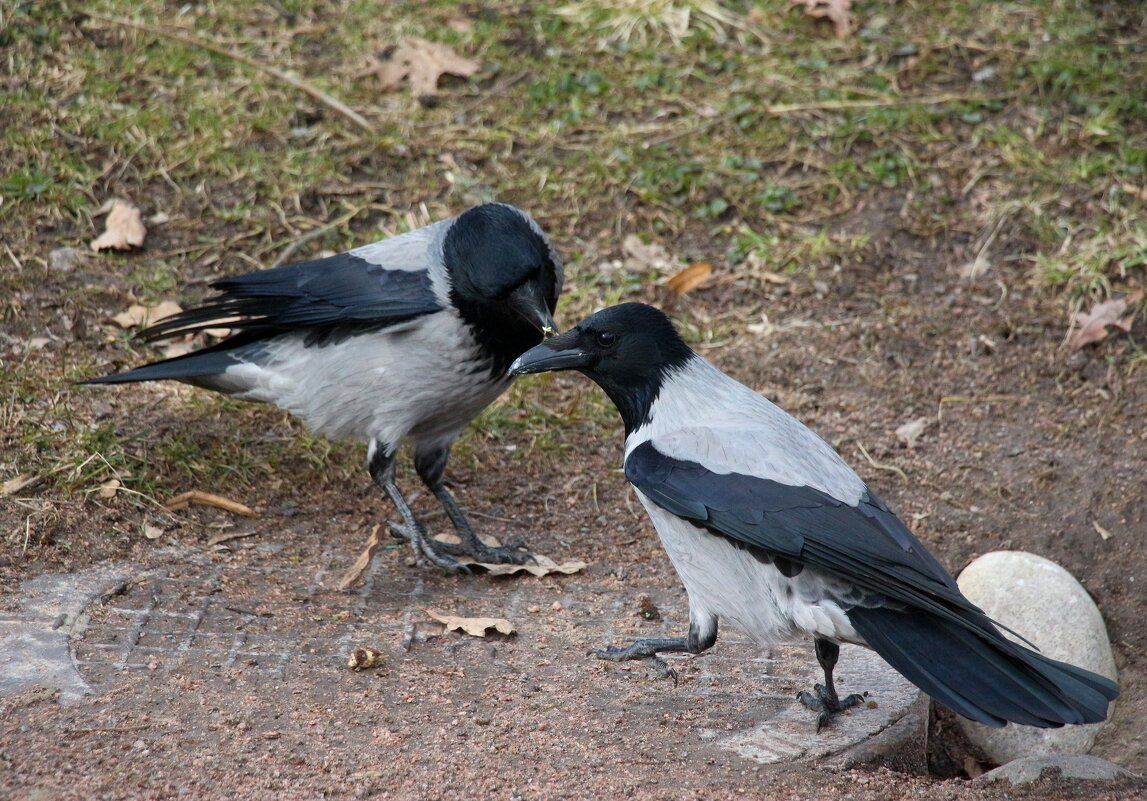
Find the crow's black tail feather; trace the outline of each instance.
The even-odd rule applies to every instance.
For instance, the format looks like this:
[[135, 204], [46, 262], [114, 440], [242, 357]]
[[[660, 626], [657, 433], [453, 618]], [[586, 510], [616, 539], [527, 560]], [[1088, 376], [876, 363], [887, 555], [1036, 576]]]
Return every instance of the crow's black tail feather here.
[[236, 348], [232, 339], [223, 343], [179, 356], [144, 365], [127, 371], [84, 380], [80, 384], [115, 384], [159, 380], [177, 380], [214, 389], [212, 378], [221, 374], [230, 367], [249, 361], [254, 352], [251, 348]]
[[1119, 694], [1118, 685], [1102, 676], [1050, 658], [1005, 639], [998, 631], [975, 624], [967, 626], [923, 612], [857, 607], [849, 611], [850, 622], [871, 648], [926, 693], [959, 714], [995, 728], [1010, 722], [1046, 728], [1103, 721], [1107, 717], [1108, 703]]

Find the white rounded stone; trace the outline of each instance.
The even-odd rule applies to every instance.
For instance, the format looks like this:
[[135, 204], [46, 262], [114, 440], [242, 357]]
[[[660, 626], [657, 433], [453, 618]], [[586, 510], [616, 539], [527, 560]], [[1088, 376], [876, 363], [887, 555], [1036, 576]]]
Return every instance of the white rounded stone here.
[[[1046, 656], [1073, 664], [1116, 680], [1116, 668], [1105, 624], [1096, 605], [1083, 587], [1065, 568], [1043, 557], [1021, 551], [1001, 551], [985, 554], [968, 565], [957, 580], [964, 595], [1000, 624], [1014, 630], [1032, 643]], [[1001, 729], [994, 729], [960, 717], [959, 723], [965, 735], [989, 757], [1001, 765], [1019, 758], [1059, 753], [1087, 754], [1104, 723], [1047, 729], [1011, 724]]]

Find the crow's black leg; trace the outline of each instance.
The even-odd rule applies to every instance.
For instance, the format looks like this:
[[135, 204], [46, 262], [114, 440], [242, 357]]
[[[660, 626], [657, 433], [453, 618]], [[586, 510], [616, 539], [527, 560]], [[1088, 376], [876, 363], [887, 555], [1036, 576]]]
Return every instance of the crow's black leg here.
[[677, 683], [677, 674], [658, 654], [664, 652], [679, 652], [698, 654], [712, 647], [717, 640], [718, 622], [717, 616], [706, 616], [699, 622], [691, 616], [689, 631], [686, 637], [638, 639], [627, 646], [612, 646], [592, 652], [597, 658], [615, 662], [646, 659], [656, 666], [663, 677], [672, 678]]
[[843, 699], [839, 698], [832, 675], [839, 656], [839, 645], [827, 639], [814, 638], [814, 647], [818, 662], [824, 672], [825, 682], [814, 686], [814, 692], [802, 691], [796, 697], [805, 706], [819, 713], [817, 721], [817, 732], [822, 729], [834, 715], [863, 703], [865, 697], [860, 694], [851, 694]]
[[414, 459], [416, 472], [427, 488], [431, 490], [439, 501], [462, 541], [458, 546], [433, 541], [431, 546], [440, 553], [454, 556], [465, 555], [479, 562], [490, 564], [522, 564], [534, 558], [521, 542], [510, 542], [500, 547], [493, 548], [484, 544], [473, 530], [457, 502], [444, 484], [443, 477], [452, 442], [444, 445], [439, 443], [432, 446], [416, 445]]
[[429, 544], [424, 527], [416, 518], [394, 481], [395, 463], [394, 450], [377, 441], [372, 443], [368, 451], [368, 467], [373, 481], [386, 492], [403, 519], [403, 525], [391, 524], [390, 528], [397, 534], [409, 540], [414, 550], [416, 562], [423, 567], [427, 559], [448, 572], [468, 572], [466, 568], [448, 555], [438, 553]]

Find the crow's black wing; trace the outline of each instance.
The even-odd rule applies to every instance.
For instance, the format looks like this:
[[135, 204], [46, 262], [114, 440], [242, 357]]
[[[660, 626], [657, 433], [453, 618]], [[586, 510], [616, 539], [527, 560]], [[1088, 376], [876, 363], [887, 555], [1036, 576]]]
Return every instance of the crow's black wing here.
[[442, 306], [433, 290], [428, 270], [389, 269], [360, 257], [352, 251], [321, 259], [293, 264], [221, 280], [211, 284], [219, 293], [198, 305], [159, 322], [139, 333], [147, 342], [166, 339], [213, 328], [229, 328], [247, 342], [295, 331], [305, 331], [316, 345], [351, 333], [387, 327], [441, 310]]
[[720, 535], [845, 579], [861, 587], [913, 605], [956, 604], [975, 610], [960, 594], [952, 577], [877, 497], [868, 492], [855, 507], [812, 487], [789, 485], [773, 480], [735, 473], [715, 473], [699, 463], [665, 456], [649, 440], [632, 450], [625, 463], [626, 477], [644, 494], [664, 509]]

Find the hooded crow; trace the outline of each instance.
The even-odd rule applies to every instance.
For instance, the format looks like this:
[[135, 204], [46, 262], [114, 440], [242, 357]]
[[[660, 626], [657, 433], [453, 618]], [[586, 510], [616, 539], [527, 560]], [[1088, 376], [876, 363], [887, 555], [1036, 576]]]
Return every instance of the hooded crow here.
[[831, 677], [842, 641], [868, 646], [927, 694], [962, 715], [995, 728], [1012, 722], [1045, 728], [1102, 721], [1119, 687], [1102, 676], [1044, 656], [1004, 637], [992, 621], [962, 595], [952, 577], [828, 444], [794, 418], [691, 351], [661, 311], [632, 302], [606, 309], [526, 352], [510, 368], [514, 374], [574, 369], [600, 384], [620, 412], [627, 433], [624, 468], [688, 593], [690, 626], [686, 637], [638, 640], [627, 647], [611, 647], [596, 654], [605, 660], [654, 659], [662, 652], [700, 653], [715, 644], [719, 618], [731, 621], [763, 645], [801, 634], [812, 637], [825, 682], [799, 699], [819, 712], [818, 724], [862, 699], [858, 694], [840, 700]]
[[[554, 331], [552, 315], [564, 280], [561, 260], [534, 219], [511, 205], [492, 203], [473, 207], [456, 217], [330, 257], [219, 280], [211, 284], [218, 294], [141, 332], [143, 340], [158, 341], [213, 328], [230, 328], [230, 335], [217, 345], [84, 383], [103, 384], [172, 379], [251, 401], [272, 403], [296, 415], [317, 434], [366, 440], [370, 476], [388, 494], [404, 522], [391, 528], [412, 542], [418, 562], [428, 559], [447, 570], [460, 569], [455, 556], [465, 554], [484, 562], [522, 562], [531, 556], [519, 543], [490, 549], [475, 534], [442, 479], [451, 447], [465, 426], [504, 391], [513, 380], [506, 369], [516, 357]], [[416, 473], [437, 498], [463, 541], [458, 547], [430, 541], [395, 483], [395, 453], [405, 438], [412, 443]]]

